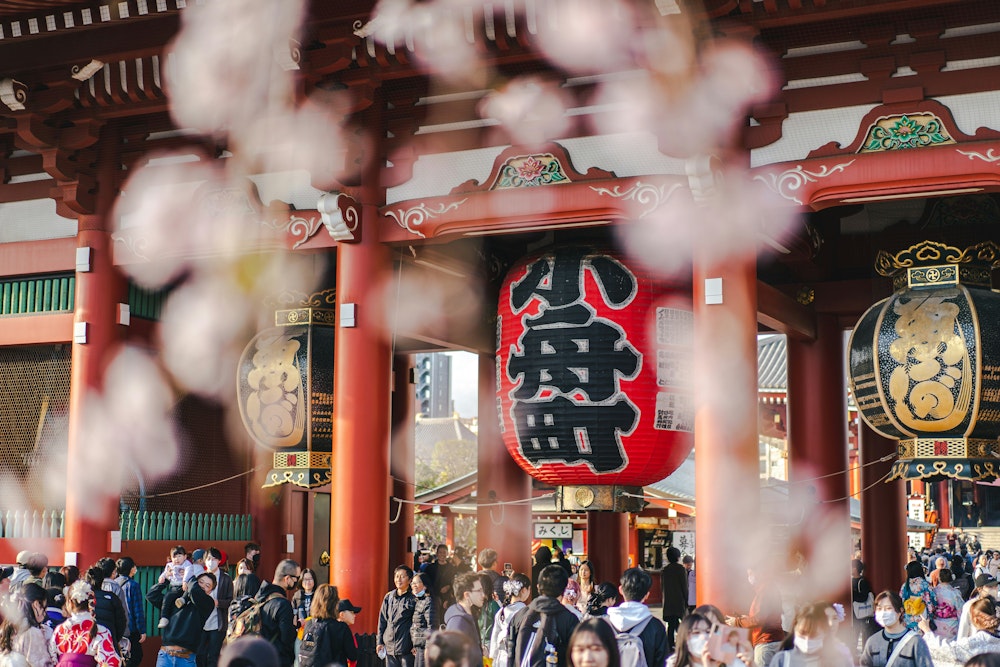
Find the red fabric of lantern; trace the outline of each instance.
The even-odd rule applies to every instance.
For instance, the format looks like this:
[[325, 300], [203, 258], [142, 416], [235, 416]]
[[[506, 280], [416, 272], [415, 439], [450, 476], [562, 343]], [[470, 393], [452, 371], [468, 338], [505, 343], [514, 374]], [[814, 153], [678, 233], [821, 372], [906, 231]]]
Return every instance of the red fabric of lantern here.
[[499, 296], [497, 375], [501, 428], [506, 447], [521, 467], [535, 478], [553, 485], [581, 485], [590, 484], [640, 486], [661, 480], [675, 470], [689, 453], [693, 444], [694, 402], [692, 382], [692, 310], [689, 286], [656, 281], [615, 252], [583, 246], [563, 246], [523, 260], [508, 272]]

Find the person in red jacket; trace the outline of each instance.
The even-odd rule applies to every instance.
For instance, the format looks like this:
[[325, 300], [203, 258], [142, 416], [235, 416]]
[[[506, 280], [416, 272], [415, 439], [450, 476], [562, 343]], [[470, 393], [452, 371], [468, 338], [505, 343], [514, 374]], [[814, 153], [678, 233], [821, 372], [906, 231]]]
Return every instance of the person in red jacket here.
[[771, 659], [778, 650], [785, 635], [781, 625], [782, 604], [779, 589], [770, 581], [766, 580], [764, 568], [754, 567], [748, 569], [748, 580], [755, 592], [747, 615], [725, 617], [727, 624], [751, 629], [751, 639], [754, 649], [754, 662], [758, 665], [770, 665]]

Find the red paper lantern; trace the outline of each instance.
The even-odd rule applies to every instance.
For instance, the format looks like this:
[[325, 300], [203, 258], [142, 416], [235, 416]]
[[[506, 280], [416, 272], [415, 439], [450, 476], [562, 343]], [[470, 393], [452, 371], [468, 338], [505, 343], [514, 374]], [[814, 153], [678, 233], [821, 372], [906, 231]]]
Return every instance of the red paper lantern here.
[[615, 252], [584, 246], [565, 246], [520, 261], [507, 274], [499, 297], [497, 374], [500, 421], [505, 445], [518, 464], [535, 478], [553, 485], [607, 485], [640, 486], [662, 480], [678, 467], [693, 447], [694, 400], [692, 386], [693, 318], [689, 286], [656, 281]]

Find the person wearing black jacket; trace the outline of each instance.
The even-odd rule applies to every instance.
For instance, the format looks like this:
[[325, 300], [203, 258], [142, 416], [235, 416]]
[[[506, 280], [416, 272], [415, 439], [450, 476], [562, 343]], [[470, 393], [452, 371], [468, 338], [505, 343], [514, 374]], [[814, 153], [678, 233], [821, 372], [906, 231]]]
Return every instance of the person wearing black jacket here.
[[104, 570], [96, 565], [86, 570], [85, 579], [90, 584], [95, 596], [95, 603], [94, 616], [98, 624], [105, 627], [112, 635], [117, 646], [124, 635], [127, 625], [127, 617], [125, 609], [117, 595], [101, 589], [105, 578]]
[[211, 596], [211, 591], [217, 586], [215, 576], [209, 572], [203, 572], [195, 577], [191, 577], [181, 588], [171, 587], [169, 581], [158, 583], [147, 592], [146, 598], [154, 607], [169, 611], [168, 624], [163, 630], [162, 645], [157, 656], [156, 667], [196, 667], [196, 654], [202, 638], [204, 624], [215, 609], [215, 601]]
[[446, 629], [461, 632], [469, 638], [470, 644], [467, 663], [468, 667], [483, 667], [483, 655], [479, 629], [473, 614], [474, 609], [483, 607], [486, 599], [486, 593], [481, 578], [473, 572], [466, 572], [457, 576], [454, 582], [454, 587], [457, 603], [448, 608], [444, 617]]
[[415, 573], [411, 582], [411, 591], [416, 598], [410, 632], [414, 650], [415, 660], [415, 667], [424, 667], [424, 650], [429, 636], [434, 629], [434, 600], [424, 582], [425, 575], [421, 573]]
[[662, 617], [667, 626], [667, 640], [670, 653], [674, 652], [675, 644], [675, 635], [681, 620], [687, 612], [689, 598], [688, 581], [688, 570], [680, 563], [681, 553], [676, 547], [670, 546], [666, 552], [668, 563], [661, 572], [662, 612]]
[[[554, 649], [559, 667], [566, 667], [569, 663], [567, 652], [569, 639], [580, 619], [557, 599], [562, 595], [568, 582], [568, 575], [562, 567], [553, 564], [545, 567], [538, 573], [537, 587], [540, 594], [525, 608], [518, 611], [511, 620], [508, 632], [508, 646], [513, 647], [514, 651], [510, 658], [510, 664], [517, 665], [525, 664], [524, 659], [525, 653], [530, 650], [528, 663], [533, 667], [546, 667], [546, 652]], [[534, 641], [536, 630], [540, 636]]]
[[261, 608], [262, 636], [273, 644], [278, 651], [281, 667], [291, 667], [295, 657], [294, 647], [296, 634], [293, 609], [287, 596], [287, 592], [294, 589], [301, 574], [301, 567], [293, 560], [287, 559], [280, 562], [276, 568], [273, 583], [263, 583], [254, 600], [263, 603]]
[[384, 651], [388, 667], [413, 667], [415, 659], [411, 635], [412, 620], [417, 599], [410, 590], [413, 571], [406, 565], [399, 565], [394, 569], [393, 578], [396, 588], [385, 595], [380, 611], [376, 639], [376, 651], [380, 654]]

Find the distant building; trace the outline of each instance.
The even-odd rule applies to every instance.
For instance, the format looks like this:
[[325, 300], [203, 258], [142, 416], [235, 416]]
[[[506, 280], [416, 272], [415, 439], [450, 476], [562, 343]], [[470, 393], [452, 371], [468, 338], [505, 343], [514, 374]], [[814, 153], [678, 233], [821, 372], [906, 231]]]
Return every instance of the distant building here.
[[416, 372], [415, 382], [416, 386], [417, 414], [422, 417], [429, 418], [443, 418], [452, 416], [451, 383], [451, 359], [448, 355], [440, 353], [416, 355]]

